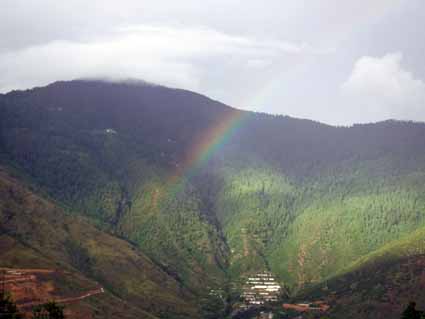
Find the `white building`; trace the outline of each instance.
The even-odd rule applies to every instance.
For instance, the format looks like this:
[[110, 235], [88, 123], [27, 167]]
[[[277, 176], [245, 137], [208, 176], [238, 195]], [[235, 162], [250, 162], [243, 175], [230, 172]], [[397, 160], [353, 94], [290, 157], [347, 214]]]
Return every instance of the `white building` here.
[[270, 272], [262, 272], [251, 276], [247, 278], [247, 280], [243, 288], [242, 297], [246, 304], [257, 305], [261, 305], [267, 302], [277, 302], [281, 292], [281, 287]]

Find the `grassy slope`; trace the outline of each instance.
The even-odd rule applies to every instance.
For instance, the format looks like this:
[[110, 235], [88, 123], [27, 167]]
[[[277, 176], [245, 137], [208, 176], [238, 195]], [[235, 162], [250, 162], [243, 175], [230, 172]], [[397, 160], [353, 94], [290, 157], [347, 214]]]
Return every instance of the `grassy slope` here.
[[[26, 267], [44, 267], [60, 268], [70, 271], [78, 276], [83, 276], [99, 282], [108, 291], [107, 298], [121, 301], [115, 303], [128, 303], [134, 306], [133, 314], [147, 312], [159, 317], [176, 318], [197, 317], [197, 308], [194, 297], [182, 288], [181, 284], [177, 282], [145, 256], [135, 247], [124, 241], [98, 230], [82, 219], [67, 215], [53, 203], [45, 200], [24, 188], [16, 179], [9, 176], [3, 169], [0, 173], [0, 190], [1, 202], [0, 211], [1, 227], [4, 238], [1, 242], [10, 242], [7, 248], [2, 250], [1, 266]], [[106, 317], [116, 312], [111, 308], [115, 304], [111, 302], [111, 307], [106, 307], [103, 314]], [[93, 302], [104, 303], [104, 299], [98, 300]]]
[[[0, 237], [0, 252], [1, 266], [15, 268], [61, 269], [66, 269], [67, 272], [53, 278], [50, 276], [47, 278], [49, 287], [53, 287], [54, 291], [48, 291], [59, 298], [78, 295], [86, 293], [90, 289], [96, 288], [99, 286], [98, 282], [88, 278], [66, 264], [58, 262], [56, 259], [49, 256], [45, 256], [39, 251], [25, 244], [18, 241], [13, 237], [2, 234]], [[113, 294], [107, 290], [105, 293], [88, 298], [74, 304], [66, 305], [66, 311], [71, 313], [71, 318], [93, 318], [114, 318], [118, 317], [123, 318], [139, 318], [155, 319], [159, 318], [145, 311], [140, 307], [134, 306]]]
[[300, 298], [311, 299], [324, 299], [332, 305], [331, 318], [359, 318], [363, 317], [384, 318], [399, 318], [402, 311], [409, 301], [416, 300], [419, 309], [425, 309], [425, 228], [423, 227], [398, 240], [394, 241], [367, 255], [362, 257], [347, 267], [337, 276], [327, 281], [325, 285], [320, 285], [302, 292]]

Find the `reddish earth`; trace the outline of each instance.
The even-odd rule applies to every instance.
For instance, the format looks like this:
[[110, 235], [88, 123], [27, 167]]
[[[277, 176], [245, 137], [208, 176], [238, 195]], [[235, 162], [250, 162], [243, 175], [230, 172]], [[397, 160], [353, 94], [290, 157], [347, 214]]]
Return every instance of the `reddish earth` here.
[[287, 310], [293, 310], [299, 312], [325, 312], [329, 310], [330, 308], [331, 307], [327, 304], [321, 301], [317, 301], [312, 303], [288, 304], [287, 303], [283, 304], [283, 308]]
[[77, 307], [73, 306], [81, 301], [94, 295], [103, 293], [104, 289], [100, 286], [94, 287], [89, 287], [83, 291], [79, 289], [73, 292], [56, 286], [55, 282], [67, 280], [72, 281], [68, 278], [65, 278], [69, 273], [59, 270], [51, 269], [24, 269], [0, 268], [0, 287], [4, 287], [5, 290], [10, 293], [21, 311], [27, 314], [31, 313], [33, 307], [50, 301], [54, 301], [65, 306], [65, 311], [68, 318], [87, 318], [91, 317], [91, 313], [89, 309], [84, 307]]
[[[103, 288], [97, 288], [99, 289], [92, 290], [85, 293], [81, 295], [74, 297], [62, 298], [50, 299], [60, 304], [67, 304], [77, 302], [84, 299], [94, 295], [99, 294], [104, 292]], [[33, 301], [29, 302], [23, 303], [18, 304], [21, 309], [24, 309], [36, 306], [45, 303], [42, 301]]]

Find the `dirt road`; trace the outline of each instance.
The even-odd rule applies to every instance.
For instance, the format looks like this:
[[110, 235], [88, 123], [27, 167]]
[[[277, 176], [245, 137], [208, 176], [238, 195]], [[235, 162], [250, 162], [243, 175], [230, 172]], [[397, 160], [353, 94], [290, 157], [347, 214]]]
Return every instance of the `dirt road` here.
[[[103, 287], [101, 287], [87, 292], [79, 296], [66, 298], [55, 299], [49, 301], [53, 301], [59, 304], [65, 304], [74, 302], [79, 301], [94, 295], [100, 294], [105, 292]], [[32, 301], [34, 302], [29, 302], [17, 305], [20, 307], [23, 308], [27, 308], [37, 306], [46, 303], [46, 301]]]

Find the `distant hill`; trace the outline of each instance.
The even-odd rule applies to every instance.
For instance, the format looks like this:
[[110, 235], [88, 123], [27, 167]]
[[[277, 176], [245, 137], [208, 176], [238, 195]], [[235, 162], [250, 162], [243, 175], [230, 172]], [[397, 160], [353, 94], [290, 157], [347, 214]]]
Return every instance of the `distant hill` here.
[[[195, 314], [194, 304], [200, 304], [201, 316], [215, 318], [225, 310], [226, 302], [209, 292], [220, 288], [231, 299], [244, 274], [270, 269], [293, 295], [304, 288], [322, 284], [384, 249], [388, 256], [412, 233], [425, 227], [425, 123], [390, 121], [346, 127], [334, 127], [312, 121], [241, 111], [192, 92], [141, 83], [118, 83], [80, 80], [54, 83], [45, 87], [0, 95], [0, 162], [6, 175], [15, 174], [20, 185], [63, 211], [57, 221], [67, 218], [83, 221], [94, 232], [84, 236], [88, 240], [98, 232], [108, 236], [108, 248], [123, 245], [139, 253], [190, 297], [177, 301], [177, 308]], [[121, 285], [113, 260], [107, 267], [103, 264], [97, 268], [110, 282], [110, 289], [136, 290], [138, 295], [150, 290], [139, 284]], [[31, 217], [16, 212], [16, 224], [36, 222], [45, 218], [42, 214]], [[178, 290], [158, 287], [155, 291], [171, 294], [164, 299], [174, 298]], [[39, 241], [42, 233], [28, 231], [31, 243]], [[408, 254], [402, 258], [418, 258], [418, 251], [406, 250]], [[81, 247], [71, 244], [70, 259]], [[50, 262], [62, 260], [63, 256], [49, 255]], [[83, 275], [94, 280], [99, 276], [90, 272]], [[16, 241], [21, 233], [12, 233], [9, 238]], [[54, 240], [65, 243], [66, 233]], [[76, 233], [73, 240], [78, 242], [83, 234]], [[165, 311], [180, 313], [171, 306]], [[45, 246], [46, 252], [51, 253], [53, 247]], [[51, 225], [53, 219], [48, 219], [44, 224]], [[74, 268], [81, 272], [84, 264]]]

